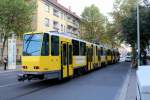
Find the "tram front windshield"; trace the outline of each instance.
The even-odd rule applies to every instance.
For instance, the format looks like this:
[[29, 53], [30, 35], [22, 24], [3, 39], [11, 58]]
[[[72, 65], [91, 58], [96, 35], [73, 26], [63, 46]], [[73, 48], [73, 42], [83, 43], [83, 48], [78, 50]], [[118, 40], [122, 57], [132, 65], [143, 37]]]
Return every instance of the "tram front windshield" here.
[[40, 56], [41, 54], [41, 50], [42, 42], [43, 34], [26, 34], [25, 36], [24, 34], [23, 45], [23, 56]]

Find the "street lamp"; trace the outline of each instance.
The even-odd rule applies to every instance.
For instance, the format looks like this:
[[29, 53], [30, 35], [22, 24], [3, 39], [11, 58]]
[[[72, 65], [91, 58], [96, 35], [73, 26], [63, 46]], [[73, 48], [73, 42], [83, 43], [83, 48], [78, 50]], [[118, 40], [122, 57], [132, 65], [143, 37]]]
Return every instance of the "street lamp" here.
[[137, 40], [138, 54], [138, 66], [140, 66], [140, 29], [139, 16], [139, 0], [137, 0]]

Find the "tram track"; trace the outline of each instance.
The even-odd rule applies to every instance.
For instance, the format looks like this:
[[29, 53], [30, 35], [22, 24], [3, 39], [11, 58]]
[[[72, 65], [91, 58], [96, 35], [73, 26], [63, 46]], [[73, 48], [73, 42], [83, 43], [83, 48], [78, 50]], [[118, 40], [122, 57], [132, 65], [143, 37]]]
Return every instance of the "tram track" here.
[[67, 82], [65, 81], [50, 80], [46, 80], [48, 81], [35, 81], [27, 82], [29, 81], [21, 82], [15, 82], [10, 84], [2, 85], [1, 84], [0, 89], [4, 88], [2, 89], [8, 88], [12, 88], [16, 87], [14, 88], [19, 88], [19, 92], [17, 94], [10, 97], [4, 97], [3, 99], [3, 96], [0, 96], [0, 100], [2, 99], [3, 100], [15, 100], [20, 98], [21, 97], [26, 96], [33, 93], [43, 90], [49, 87], [61, 84]]

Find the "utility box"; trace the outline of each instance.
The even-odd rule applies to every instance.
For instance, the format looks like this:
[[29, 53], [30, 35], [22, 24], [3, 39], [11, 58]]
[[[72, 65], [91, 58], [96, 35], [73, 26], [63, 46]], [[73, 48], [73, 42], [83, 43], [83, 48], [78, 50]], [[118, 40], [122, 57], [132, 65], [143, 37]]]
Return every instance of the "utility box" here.
[[150, 65], [146, 65], [145, 66], [141, 66], [137, 67], [139, 68], [136, 73], [137, 75], [137, 100], [150, 100]]

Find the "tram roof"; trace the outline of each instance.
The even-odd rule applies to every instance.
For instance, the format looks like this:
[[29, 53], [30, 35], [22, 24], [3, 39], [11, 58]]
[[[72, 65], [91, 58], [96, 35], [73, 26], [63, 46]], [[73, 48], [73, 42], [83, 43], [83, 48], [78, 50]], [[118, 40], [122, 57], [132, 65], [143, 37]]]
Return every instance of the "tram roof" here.
[[63, 37], [75, 40], [89, 44], [97, 45], [99, 47], [103, 47], [107, 49], [111, 49], [109, 48], [105, 45], [92, 43], [84, 40], [80, 39], [70, 36], [64, 35], [64, 33], [67, 34], [65, 32], [61, 32], [53, 31], [50, 31], [46, 32], [29, 32], [24, 34], [29, 34], [42, 33], [48, 33], [50, 35], [60, 36]]
[[51, 32], [44, 32], [49, 34], [52, 35], [59, 36], [71, 39], [75, 40], [86, 43], [90, 44], [94, 44], [95, 43], [91, 43], [87, 41], [73, 37], [64, 35], [64, 34], [58, 32], [52, 31], [53, 32], [49, 31]]

